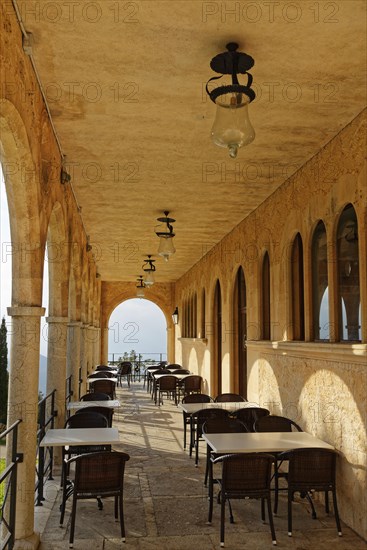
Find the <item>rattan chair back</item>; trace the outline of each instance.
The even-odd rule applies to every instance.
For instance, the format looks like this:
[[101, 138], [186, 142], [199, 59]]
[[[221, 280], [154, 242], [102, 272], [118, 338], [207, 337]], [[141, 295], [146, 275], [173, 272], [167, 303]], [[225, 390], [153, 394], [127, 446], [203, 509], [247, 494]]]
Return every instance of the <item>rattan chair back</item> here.
[[215, 402], [239, 402], [243, 401], [243, 402], [247, 401], [246, 399], [239, 394], [235, 393], [221, 393], [223, 394], [219, 394], [215, 399]]
[[254, 424], [254, 428], [255, 432], [282, 432], [303, 431], [301, 427], [291, 419], [285, 417], [273, 415], [267, 415], [257, 419]]
[[115, 382], [112, 381], [107, 378], [106, 380], [100, 380], [92, 381], [90, 384], [90, 389], [92, 392], [104, 393], [108, 395], [113, 399], [115, 396]]
[[270, 414], [269, 410], [264, 408], [256, 407], [246, 407], [248, 408], [237, 409], [233, 414], [233, 416], [242, 422], [247, 427], [247, 431], [251, 433], [255, 431], [254, 424], [260, 417], [267, 416]]
[[84, 394], [84, 395], [80, 397], [80, 401], [98, 401], [109, 400], [111, 399], [110, 396], [104, 393], [93, 392], [93, 393]]

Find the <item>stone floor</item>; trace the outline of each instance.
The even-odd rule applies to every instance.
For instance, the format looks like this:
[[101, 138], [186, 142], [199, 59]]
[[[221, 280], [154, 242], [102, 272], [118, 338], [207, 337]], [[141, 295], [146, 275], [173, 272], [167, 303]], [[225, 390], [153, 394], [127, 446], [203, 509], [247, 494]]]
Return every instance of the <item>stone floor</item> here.
[[[115, 550], [119, 549], [154, 550], [211, 550], [220, 547], [219, 536], [219, 506], [215, 503], [212, 525], [207, 524], [207, 491], [203, 484], [205, 447], [202, 443], [199, 467], [195, 469], [194, 462], [183, 449], [182, 412], [170, 401], [166, 400], [161, 408], [153, 404], [141, 383], [136, 382], [130, 387], [117, 390], [123, 406], [116, 412], [114, 424], [119, 430], [121, 443], [114, 448], [129, 453], [131, 457], [125, 473], [125, 513], [126, 543], [122, 543], [119, 537], [119, 525], [114, 522], [112, 500], [106, 498], [103, 511], [98, 511], [95, 500], [79, 502], [77, 514], [74, 546], [75, 550]], [[367, 544], [343, 524], [343, 537], [338, 537], [333, 515], [326, 516], [323, 507], [317, 508], [319, 519], [311, 520], [309, 507], [302, 501], [294, 504], [293, 538], [287, 536], [287, 517], [285, 496], [281, 495], [278, 515], [274, 518], [278, 545], [283, 548], [297, 550], [328, 550], [332, 547], [339, 550], [365, 549]], [[259, 501], [233, 501], [235, 524], [230, 524], [226, 518], [225, 548], [235, 550], [244, 548], [256, 550], [272, 547], [269, 525], [261, 522]], [[59, 550], [68, 548], [70, 505], [68, 508], [63, 528], [59, 528], [59, 513], [60, 495], [57, 478], [46, 486], [46, 500], [43, 507], [36, 508], [36, 525], [41, 534], [41, 550]]]

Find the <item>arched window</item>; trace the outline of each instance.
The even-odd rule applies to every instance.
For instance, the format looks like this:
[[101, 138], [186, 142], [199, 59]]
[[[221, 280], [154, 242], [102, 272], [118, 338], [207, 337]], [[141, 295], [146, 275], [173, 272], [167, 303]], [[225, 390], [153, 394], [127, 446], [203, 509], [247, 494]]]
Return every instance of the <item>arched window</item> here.
[[313, 334], [314, 340], [329, 340], [330, 336], [329, 323], [329, 307], [328, 288], [327, 241], [325, 224], [320, 220], [315, 229], [312, 240], [312, 292], [313, 314]]
[[291, 256], [291, 289], [292, 311], [293, 340], [304, 340], [304, 279], [303, 256], [303, 249], [302, 238], [298, 232], [293, 242]]
[[261, 340], [270, 340], [271, 336], [270, 325], [270, 265], [269, 256], [267, 252], [266, 252], [263, 259], [262, 270], [262, 286], [261, 309]]
[[345, 207], [340, 217], [337, 229], [337, 255], [338, 277], [338, 297], [339, 319], [339, 336], [340, 340], [349, 341], [361, 341], [360, 312], [360, 292], [359, 269], [358, 236], [358, 225], [355, 211], [352, 205], [350, 204]]

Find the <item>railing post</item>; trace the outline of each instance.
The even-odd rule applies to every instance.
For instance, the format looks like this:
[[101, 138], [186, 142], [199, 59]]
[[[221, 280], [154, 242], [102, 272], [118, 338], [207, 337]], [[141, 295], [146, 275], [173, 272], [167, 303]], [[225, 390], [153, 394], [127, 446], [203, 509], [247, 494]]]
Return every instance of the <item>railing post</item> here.
[[44, 475], [45, 453], [45, 448], [39, 446], [39, 445], [45, 434], [45, 420], [46, 402], [46, 398], [45, 400], [40, 401], [38, 409], [38, 420], [40, 428], [38, 434], [38, 453], [37, 484], [37, 493], [36, 506], [43, 506], [42, 501], [45, 500], [43, 491], [44, 485]]
[[12, 443], [12, 463], [16, 465], [12, 474], [10, 482], [10, 488], [11, 494], [9, 514], [10, 537], [9, 542], [9, 550], [12, 550], [15, 542], [15, 533], [16, 511], [16, 504], [17, 482], [17, 462], [20, 461], [17, 452], [18, 425], [16, 424], [13, 432]]

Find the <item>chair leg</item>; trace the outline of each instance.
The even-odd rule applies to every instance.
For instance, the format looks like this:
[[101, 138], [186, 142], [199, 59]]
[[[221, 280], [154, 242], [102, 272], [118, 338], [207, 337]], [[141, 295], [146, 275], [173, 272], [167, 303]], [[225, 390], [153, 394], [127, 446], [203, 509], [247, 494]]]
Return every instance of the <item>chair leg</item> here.
[[340, 521], [338, 509], [336, 494], [336, 491], [335, 486], [332, 491], [333, 500], [334, 512], [335, 518], [339, 536], [342, 536], [341, 524]]
[[71, 520], [70, 529], [69, 544], [69, 548], [73, 548], [74, 535], [75, 527], [76, 512], [77, 500], [76, 495], [74, 492], [72, 505]]
[[185, 416], [183, 416], [184, 432], [184, 449], [186, 449], [186, 421]]
[[274, 481], [275, 485], [274, 506], [274, 514], [277, 514], [278, 506], [279, 483], [278, 463], [276, 458], [275, 457], [274, 464]]
[[292, 491], [288, 491], [288, 536], [292, 537], [292, 505], [293, 493], [290, 492]]
[[325, 510], [326, 514], [329, 514], [329, 504], [328, 491], [325, 491]]
[[224, 547], [225, 527], [225, 507], [226, 499], [224, 495], [222, 493], [221, 504], [221, 516], [220, 535], [220, 547]]
[[118, 521], [118, 498], [117, 494], [114, 498], [114, 509], [115, 521]]
[[271, 529], [272, 543], [273, 545], [277, 545], [277, 544], [274, 525], [273, 518], [271, 503], [270, 493], [269, 491], [269, 495], [267, 497], [268, 512], [270, 528]]
[[199, 455], [198, 457], [199, 451], [199, 440], [200, 436], [199, 434], [198, 427], [196, 432], [195, 449], [195, 467], [199, 466], [198, 465]]
[[119, 496], [119, 506], [120, 518], [121, 538], [124, 543], [126, 541], [125, 534], [124, 517], [123, 498], [122, 491]]
[[208, 518], [208, 522], [210, 525], [212, 521], [213, 505], [213, 469], [212, 462], [210, 462], [209, 465], [209, 509]]

